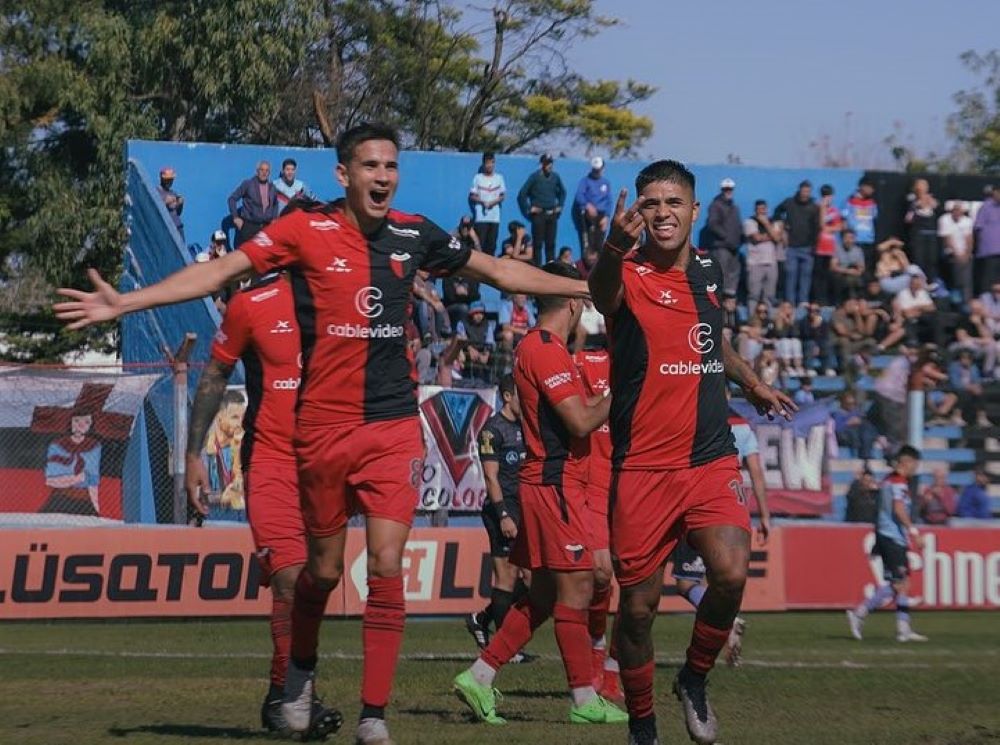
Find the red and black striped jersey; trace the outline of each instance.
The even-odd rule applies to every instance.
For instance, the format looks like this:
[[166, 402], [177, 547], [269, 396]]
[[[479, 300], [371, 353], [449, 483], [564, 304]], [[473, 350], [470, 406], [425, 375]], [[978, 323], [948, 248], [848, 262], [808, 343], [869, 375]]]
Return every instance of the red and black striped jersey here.
[[610, 421], [615, 469], [681, 469], [696, 466], [736, 452], [729, 426], [722, 347], [723, 312], [720, 302], [723, 280], [719, 267], [707, 256], [692, 252], [687, 271], [674, 268], [662, 270], [647, 262], [640, 253], [624, 262], [622, 270], [624, 293], [620, 308], [608, 321], [612, 367], [611, 378], [613, 396]]
[[[588, 397], [603, 396], [610, 387], [610, 355], [605, 349], [597, 350], [582, 350], [575, 353], [573, 359], [579, 371]], [[609, 422], [605, 422], [590, 434], [590, 454], [588, 460], [588, 481], [600, 485], [610, 484], [612, 447]]]
[[573, 438], [555, 409], [556, 405], [572, 396], [579, 396], [585, 403], [587, 396], [580, 375], [563, 341], [557, 336], [546, 330], [535, 328], [526, 335], [517, 347], [513, 374], [522, 412], [522, 428], [527, 454], [520, 473], [521, 483], [561, 486], [567, 479], [583, 483], [586, 478], [586, 459], [589, 452], [589, 438]]
[[211, 357], [232, 366], [240, 359], [244, 361], [247, 399], [247, 407], [243, 419], [244, 435], [241, 447], [242, 462], [276, 461], [294, 463], [292, 443], [295, 404], [300, 382], [300, 339], [290, 284], [278, 274], [271, 274], [231, 297], [222, 324], [212, 344]]
[[392, 210], [376, 232], [366, 236], [346, 220], [340, 201], [283, 215], [241, 247], [258, 273], [286, 267], [290, 270], [297, 318], [301, 329], [303, 368], [298, 413], [299, 422], [310, 425], [363, 423], [417, 415], [413, 361], [407, 347], [404, 329], [413, 281], [418, 268], [440, 275], [460, 270], [467, 263], [472, 251], [427, 218]]

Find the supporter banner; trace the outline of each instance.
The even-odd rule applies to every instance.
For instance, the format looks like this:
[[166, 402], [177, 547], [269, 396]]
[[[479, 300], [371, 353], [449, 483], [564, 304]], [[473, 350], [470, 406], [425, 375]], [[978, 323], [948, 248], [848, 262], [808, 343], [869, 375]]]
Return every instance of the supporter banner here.
[[[786, 598], [788, 608], [845, 608], [855, 605], [873, 592], [877, 584], [883, 584], [881, 560], [870, 555], [874, 540], [874, 533], [869, 526], [836, 525], [832, 526], [786, 526], [781, 529], [784, 537]], [[1000, 609], [1000, 526], [991, 528], [955, 527], [924, 529], [925, 543], [923, 549], [908, 551], [909, 563], [912, 574], [910, 589], [911, 604], [936, 609]]]
[[455, 389], [436, 386], [421, 386], [419, 390], [419, 409], [426, 450], [425, 460], [419, 478], [419, 495], [418, 510], [433, 510], [444, 508], [458, 512], [474, 512], [479, 510], [485, 498], [485, 485], [476, 445], [479, 432], [487, 420], [495, 412], [496, 389]]
[[802, 406], [789, 423], [780, 417], [773, 420], [761, 416], [745, 401], [733, 399], [731, 403], [732, 408], [747, 419], [757, 436], [762, 466], [765, 472], [769, 508], [774, 515], [813, 516], [828, 514], [833, 507], [827, 464], [829, 456], [828, 437], [830, 417], [830, 404], [825, 401]]
[[159, 377], [154, 375], [88, 375], [84, 381], [80, 375], [57, 371], [34, 372], [19, 369], [0, 373], [0, 480], [4, 487], [0, 500], [0, 513], [44, 513], [54, 516], [51, 521], [71, 524], [82, 517], [123, 520], [122, 476], [129, 439], [147, 393]]

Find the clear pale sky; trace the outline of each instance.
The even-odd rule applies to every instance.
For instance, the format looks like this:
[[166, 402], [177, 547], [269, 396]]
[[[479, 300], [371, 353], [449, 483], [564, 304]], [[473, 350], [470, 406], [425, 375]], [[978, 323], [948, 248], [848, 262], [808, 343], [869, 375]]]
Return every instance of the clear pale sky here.
[[808, 144], [826, 132], [840, 150], [851, 142], [858, 167], [890, 166], [891, 160], [880, 142], [901, 121], [905, 140], [919, 151], [942, 150], [946, 145], [945, 122], [956, 108], [951, 95], [978, 82], [957, 57], [968, 48], [983, 52], [1000, 45], [1000, 0], [800, 0], [796, 2], [773, 0], [596, 0], [601, 13], [621, 19], [621, 25], [575, 44], [569, 56], [572, 67], [588, 78], [625, 79], [630, 77], [658, 86], [658, 92], [636, 110], [654, 119], [654, 135], [639, 151], [640, 156], [674, 157], [700, 164], [722, 163], [731, 152], [750, 165], [794, 166], [819, 164]]

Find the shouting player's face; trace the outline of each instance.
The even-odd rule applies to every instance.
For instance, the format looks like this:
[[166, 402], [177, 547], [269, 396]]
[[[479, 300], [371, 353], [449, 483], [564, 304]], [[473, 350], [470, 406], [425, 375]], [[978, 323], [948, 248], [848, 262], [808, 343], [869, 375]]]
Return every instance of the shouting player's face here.
[[665, 181], [657, 181], [647, 185], [639, 196], [639, 210], [645, 224], [646, 246], [668, 252], [674, 252], [689, 245], [691, 229], [699, 214], [699, 205], [690, 189], [686, 185]]
[[399, 180], [398, 161], [398, 150], [392, 142], [387, 140], [369, 140], [356, 145], [350, 162], [338, 164], [336, 171], [338, 181], [345, 188], [347, 205], [357, 218], [362, 229], [376, 226], [388, 213]]

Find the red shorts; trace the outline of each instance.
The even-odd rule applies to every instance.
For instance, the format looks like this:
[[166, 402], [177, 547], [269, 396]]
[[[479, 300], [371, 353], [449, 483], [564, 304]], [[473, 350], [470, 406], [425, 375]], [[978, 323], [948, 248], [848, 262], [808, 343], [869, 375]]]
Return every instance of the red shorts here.
[[510, 556], [510, 562], [526, 569], [547, 569], [561, 571], [593, 570], [591, 535], [591, 521], [582, 484], [570, 482], [561, 487], [522, 483], [518, 486], [522, 513], [521, 522]]
[[622, 586], [638, 584], [653, 575], [656, 570], [665, 563], [677, 543], [688, 531], [713, 526], [736, 526], [750, 532], [750, 519], [736, 456], [726, 456], [703, 465], [687, 469], [669, 470], [627, 470], [618, 472], [613, 479], [611, 503], [611, 548], [616, 577]]
[[305, 564], [307, 556], [306, 537], [300, 504], [296, 463], [274, 462], [252, 462], [244, 475], [244, 490], [247, 508], [247, 515], [256, 548], [256, 554], [261, 570], [260, 584], [264, 586], [268, 585], [273, 574], [284, 568]]
[[608, 521], [609, 480], [599, 479], [592, 479], [587, 485], [586, 489], [587, 511], [589, 515], [592, 546], [592, 550], [608, 550], [610, 543], [610, 537]]
[[344, 529], [350, 516], [359, 512], [370, 518], [384, 518], [411, 526], [418, 499], [417, 481], [424, 456], [424, 447], [419, 419], [415, 417], [344, 426], [297, 426], [294, 442], [297, 457], [303, 519], [308, 533], [318, 537], [333, 535]]

